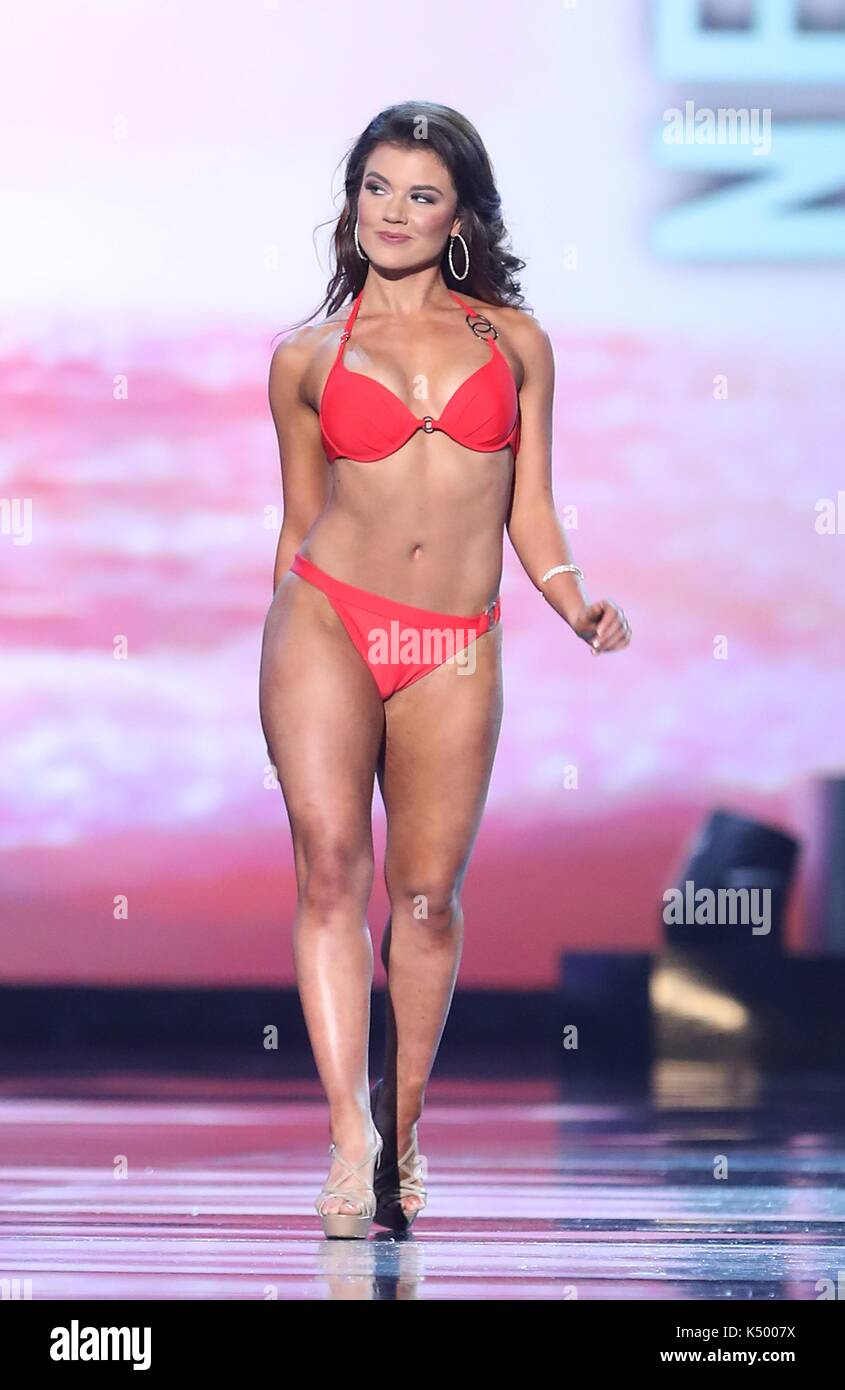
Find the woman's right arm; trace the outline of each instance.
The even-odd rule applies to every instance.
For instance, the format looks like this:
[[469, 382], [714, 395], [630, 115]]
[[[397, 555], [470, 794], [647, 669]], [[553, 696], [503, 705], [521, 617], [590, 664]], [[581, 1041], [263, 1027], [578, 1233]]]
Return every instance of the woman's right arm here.
[[327, 502], [331, 489], [331, 472], [323, 449], [318, 415], [306, 398], [304, 382], [309, 362], [314, 349], [314, 330], [305, 329], [293, 334], [277, 346], [271, 360], [269, 378], [269, 403], [278, 440], [282, 478], [283, 518], [275, 558], [273, 582], [273, 593], [289, 568], [296, 551]]

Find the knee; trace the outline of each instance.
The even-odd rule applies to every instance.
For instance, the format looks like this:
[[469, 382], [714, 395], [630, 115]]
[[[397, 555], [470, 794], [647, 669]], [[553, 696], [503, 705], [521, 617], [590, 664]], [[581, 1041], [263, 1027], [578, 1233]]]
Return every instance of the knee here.
[[300, 877], [300, 903], [319, 920], [328, 920], [340, 913], [365, 912], [373, 877], [373, 860], [370, 852], [341, 839], [329, 838], [309, 845], [302, 853], [302, 869]]
[[414, 877], [403, 875], [388, 877], [387, 884], [392, 914], [411, 921], [438, 927], [449, 926], [460, 911], [460, 882], [452, 876], [429, 873]]

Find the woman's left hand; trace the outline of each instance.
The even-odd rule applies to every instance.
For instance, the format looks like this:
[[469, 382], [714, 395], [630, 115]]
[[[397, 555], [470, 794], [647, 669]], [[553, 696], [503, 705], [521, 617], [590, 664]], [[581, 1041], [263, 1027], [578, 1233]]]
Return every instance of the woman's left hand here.
[[632, 637], [632, 630], [622, 608], [609, 599], [603, 598], [583, 607], [570, 622], [573, 631], [590, 645], [591, 651], [595, 655], [616, 650], [621, 650], [629, 645]]

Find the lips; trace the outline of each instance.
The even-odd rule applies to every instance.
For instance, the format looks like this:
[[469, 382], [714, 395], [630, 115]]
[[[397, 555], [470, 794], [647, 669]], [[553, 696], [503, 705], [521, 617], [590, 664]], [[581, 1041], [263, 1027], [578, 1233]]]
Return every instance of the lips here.
[[397, 244], [411, 239], [410, 237], [404, 234], [392, 234], [384, 232], [379, 232], [378, 235], [387, 242]]

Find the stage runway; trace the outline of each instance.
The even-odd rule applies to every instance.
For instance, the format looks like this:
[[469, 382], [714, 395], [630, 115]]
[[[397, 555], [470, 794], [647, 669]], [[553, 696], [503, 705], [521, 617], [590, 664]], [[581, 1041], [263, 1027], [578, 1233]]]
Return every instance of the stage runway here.
[[76, 1077], [47, 1072], [0, 1080], [0, 1277], [11, 1281], [3, 1296], [49, 1299], [282, 1300], [566, 1300], [814, 1300], [845, 1268], [845, 1106], [842, 1086], [818, 1077], [766, 1085], [755, 1073], [677, 1066], [655, 1070], [648, 1089], [538, 1079], [434, 1078], [419, 1136], [429, 1163], [429, 1204], [406, 1239], [375, 1228], [367, 1242], [325, 1240], [312, 1203], [329, 1170], [327, 1112], [314, 1080], [158, 1074], [119, 1068]]

